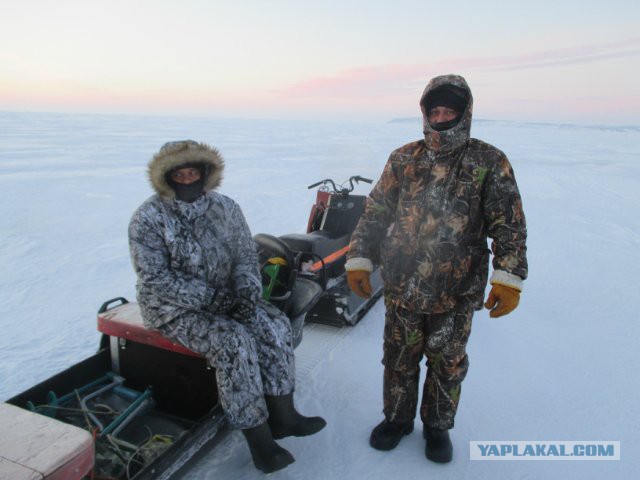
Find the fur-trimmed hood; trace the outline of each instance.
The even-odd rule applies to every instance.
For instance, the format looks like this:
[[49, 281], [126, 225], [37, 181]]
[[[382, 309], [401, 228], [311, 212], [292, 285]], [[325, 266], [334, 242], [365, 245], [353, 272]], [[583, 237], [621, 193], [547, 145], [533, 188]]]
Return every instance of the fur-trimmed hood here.
[[221, 183], [224, 166], [224, 160], [217, 150], [209, 145], [191, 140], [167, 142], [154, 156], [148, 165], [148, 175], [153, 188], [163, 199], [175, 199], [175, 190], [167, 183], [166, 174], [170, 171], [185, 164], [204, 164], [206, 172], [206, 178], [203, 191], [208, 192], [218, 187]]

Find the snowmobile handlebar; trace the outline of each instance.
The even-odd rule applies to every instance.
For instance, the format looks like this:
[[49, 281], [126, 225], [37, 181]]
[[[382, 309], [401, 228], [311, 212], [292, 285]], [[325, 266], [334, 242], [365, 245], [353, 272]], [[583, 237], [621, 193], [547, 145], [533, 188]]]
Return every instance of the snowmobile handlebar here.
[[340, 194], [345, 196], [354, 190], [355, 187], [353, 182], [355, 181], [357, 183], [362, 182], [371, 184], [373, 181], [369, 179], [357, 175], [351, 177], [348, 179], [349, 187], [343, 187], [342, 183], [338, 189], [335, 182], [331, 179], [325, 179], [308, 186], [308, 190], [314, 188], [320, 185], [331, 185], [332, 191], [331, 193]]

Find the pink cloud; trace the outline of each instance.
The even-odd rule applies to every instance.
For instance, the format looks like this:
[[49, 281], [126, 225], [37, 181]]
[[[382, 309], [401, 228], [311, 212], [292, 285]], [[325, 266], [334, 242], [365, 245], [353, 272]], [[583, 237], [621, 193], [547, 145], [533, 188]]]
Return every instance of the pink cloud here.
[[546, 50], [511, 56], [459, 58], [447, 59], [423, 64], [372, 66], [348, 70], [333, 76], [312, 78], [292, 85], [277, 92], [280, 96], [304, 98], [310, 97], [317, 98], [321, 96], [326, 98], [375, 97], [401, 95], [409, 91], [415, 94], [416, 86], [423, 86], [426, 79], [438, 74], [460, 71], [478, 70], [483, 71], [495, 70], [510, 71], [526, 69], [557, 67], [581, 63], [591, 63], [614, 58], [622, 58], [640, 55], [640, 38], [629, 40], [551, 50]]
[[562, 49], [540, 51], [513, 57], [501, 57], [499, 62], [489, 67], [493, 69], [508, 70], [515, 70], [546, 67], [553, 66], [560, 66], [581, 63], [590, 63], [613, 58], [620, 58], [632, 56], [636, 56], [640, 54], [640, 39], [633, 39], [629, 40], [602, 44], [574, 47]]

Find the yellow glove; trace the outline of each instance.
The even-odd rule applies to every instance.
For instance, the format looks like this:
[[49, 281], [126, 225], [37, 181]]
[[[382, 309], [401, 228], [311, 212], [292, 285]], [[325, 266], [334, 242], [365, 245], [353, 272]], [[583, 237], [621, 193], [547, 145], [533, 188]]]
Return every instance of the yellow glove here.
[[495, 318], [508, 314], [514, 310], [518, 306], [520, 298], [520, 291], [514, 288], [495, 283], [492, 287], [487, 300], [484, 306], [490, 310], [490, 317]]
[[361, 297], [366, 298], [370, 298], [372, 291], [372, 289], [369, 278], [370, 278], [370, 272], [365, 270], [354, 270], [350, 271], [347, 271], [347, 279], [349, 286], [354, 293]]

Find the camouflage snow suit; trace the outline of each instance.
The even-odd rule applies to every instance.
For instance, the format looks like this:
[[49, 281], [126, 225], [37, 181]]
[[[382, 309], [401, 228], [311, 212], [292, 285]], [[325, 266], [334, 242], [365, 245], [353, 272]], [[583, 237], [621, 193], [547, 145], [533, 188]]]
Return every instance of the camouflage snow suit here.
[[[467, 372], [469, 363], [465, 349], [470, 334], [473, 311], [481, 308], [488, 276], [489, 251], [487, 247], [487, 236], [492, 238], [494, 276], [522, 281], [527, 277], [526, 245], [526, 227], [521, 200], [511, 166], [504, 153], [492, 146], [469, 136], [472, 116], [472, 96], [463, 77], [449, 75], [434, 78], [427, 86], [421, 99], [424, 123], [424, 139], [406, 145], [392, 152], [381, 176], [369, 196], [366, 209], [351, 239], [348, 259], [369, 259], [375, 263], [380, 262], [384, 286], [386, 313], [384, 336], [384, 414], [388, 421], [411, 422], [416, 415], [420, 359], [426, 354], [428, 368], [420, 412], [422, 420], [426, 425], [441, 429], [452, 429], [460, 394], [460, 386]], [[467, 90], [469, 100], [458, 124], [448, 130], [437, 132], [428, 123], [424, 102], [430, 90], [448, 83]]]
[[[286, 395], [294, 390], [294, 360], [289, 319], [281, 312], [261, 299], [261, 284], [254, 242], [239, 206], [231, 199], [212, 190], [220, 183], [224, 163], [215, 149], [193, 142], [177, 142], [166, 146], [149, 163], [149, 173], [152, 184], [157, 193], [144, 202], [135, 212], [129, 225], [129, 239], [132, 261], [138, 277], [137, 297], [145, 324], [204, 356], [215, 370], [220, 400], [230, 424], [235, 428], [250, 428], [264, 423], [268, 416], [264, 395]], [[207, 164], [206, 192], [192, 203], [179, 201], [165, 179], [166, 173], [176, 167], [191, 162], [198, 162]], [[250, 318], [238, 320], [227, 314], [229, 304], [240, 297], [256, 305], [256, 314]]]

